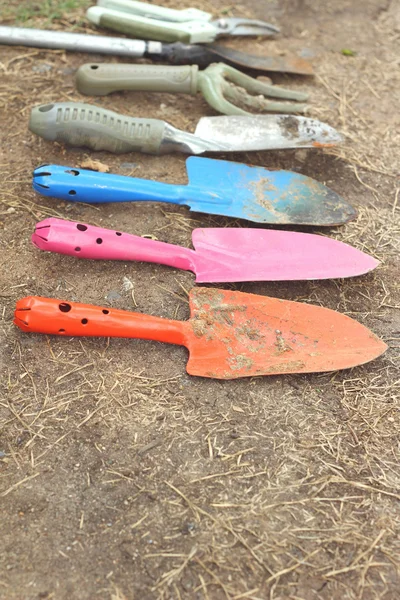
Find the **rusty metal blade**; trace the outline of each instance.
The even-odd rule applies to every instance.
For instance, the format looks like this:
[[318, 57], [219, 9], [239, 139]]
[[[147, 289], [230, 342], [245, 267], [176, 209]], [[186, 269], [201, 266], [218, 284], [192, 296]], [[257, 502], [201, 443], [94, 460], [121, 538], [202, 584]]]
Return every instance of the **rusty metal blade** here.
[[212, 44], [207, 46], [207, 51], [214, 55], [215, 62], [220, 61], [242, 70], [248, 71], [252, 71], [255, 76], [270, 72], [281, 72], [302, 75], [313, 75], [313, 67], [309, 62], [295, 55], [277, 57], [252, 55], [219, 45]]

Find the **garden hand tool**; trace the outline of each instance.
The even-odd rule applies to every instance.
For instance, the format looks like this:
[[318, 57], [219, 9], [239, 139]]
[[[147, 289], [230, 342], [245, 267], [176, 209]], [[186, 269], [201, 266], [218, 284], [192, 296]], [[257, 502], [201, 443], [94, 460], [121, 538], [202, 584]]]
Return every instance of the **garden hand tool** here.
[[353, 367], [368, 362], [385, 352], [387, 346], [368, 329], [353, 319], [329, 309], [302, 303], [233, 291], [208, 288], [194, 288], [189, 292], [190, 320], [181, 322], [117, 309], [83, 304], [50, 298], [26, 297], [17, 302], [13, 321], [22, 331], [67, 336], [99, 336], [147, 339], [186, 346], [190, 352], [186, 371], [192, 375], [221, 379], [232, 379], [251, 376], [332, 371]]
[[223, 62], [240, 70], [249, 71], [258, 75], [273, 71], [305, 75], [313, 75], [313, 70], [311, 64], [298, 56], [272, 57], [251, 55], [219, 45], [188, 45], [177, 42], [170, 44], [165, 44], [155, 41], [132, 40], [105, 36], [4, 26], [0, 26], [0, 44], [25, 46], [39, 48], [62, 49], [70, 51], [104, 54], [134, 58], [145, 58], [161, 62], [165, 61], [176, 65], [185, 64], [195, 64], [204, 69], [214, 62]]
[[78, 147], [87, 147], [93, 150], [105, 150], [116, 153], [136, 151], [151, 154], [162, 154], [174, 152], [183, 152], [189, 154], [201, 154], [205, 152], [230, 152], [331, 146], [343, 140], [335, 129], [315, 119], [289, 115], [263, 115], [202, 117], [198, 123], [194, 134], [181, 131], [161, 120], [129, 117], [89, 104], [70, 102], [60, 102], [34, 107], [31, 112], [29, 126], [31, 131], [47, 140], [61, 142]]
[[192, 231], [192, 239], [195, 250], [129, 234], [80, 223], [54, 218], [48, 218], [37, 224], [31, 240], [40, 249], [81, 258], [93, 259], [154, 262], [194, 272], [198, 283], [253, 281], [273, 281], [339, 278], [360, 275], [373, 269], [380, 263], [370, 256], [344, 243], [322, 236], [296, 232], [238, 228], [200, 228]]
[[151, 39], [168, 42], [180, 41], [187, 43], [209, 43], [220, 37], [235, 36], [272, 36], [279, 33], [279, 28], [263, 21], [244, 18], [221, 18], [212, 21], [212, 14], [187, 11], [178, 11], [139, 2], [131, 2], [124, 0], [105, 4], [98, 2], [98, 6], [90, 7], [86, 13], [87, 18], [96, 25], [144, 39]]
[[249, 54], [238, 51], [228, 47], [216, 44], [202, 45], [198, 44], [190, 45], [186, 45], [178, 42], [171, 44], [162, 44], [165, 58], [169, 62], [173, 64], [195, 64], [204, 69], [212, 63], [221, 62], [236, 68], [242, 71], [249, 72], [254, 76], [258, 76], [270, 72], [280, 72], [301, 75], [313, 75], [313, 69], [311, 64], [307, 61], [295, 55], [275, 56], [262, 56]]
[[200, 91], [205, 99], [216, 111], [229, 115], [252, 115], [236, 104], [242, 104], [257, 112], [284, 112], [288, 113], [303, 112], [307, 105], [301, 104], [269, 101], [266, 97], [280, 98], [285, 100], [306, 101], [309, 95], [259, 81], [223, 63], [212, 64], [203, 71], [199, 71], [197, 65], [185, 66], [171, 66], [91, 63], [81, 66], [77, 72], [76, 81], [78, 90], [83, 94], [101, 96], [112, 92], [125, 90], [195, 94]]
[[92, 203], [150, 201], [164, 202], [189, 206], [193, 211], [245, 219], [261, 223], [332, 226], [341, 224], [355, 218], [357, 212], [337, 194], [322, 184], [310, 178], [287, 171], [272, 171], [259, 167], [253, 167], [243, 164], [198, 157], [189, 157], [186, 162], [189, 184], [179, 185], [55, 165], [45, 165], [36, 169], [33, 174], [33, 188], [43, 195], [65, 200]]

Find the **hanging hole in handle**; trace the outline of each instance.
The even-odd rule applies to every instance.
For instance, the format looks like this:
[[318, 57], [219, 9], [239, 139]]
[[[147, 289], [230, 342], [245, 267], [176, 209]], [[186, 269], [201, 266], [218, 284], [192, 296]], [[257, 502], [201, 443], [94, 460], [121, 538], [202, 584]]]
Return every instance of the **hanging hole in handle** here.
[[59, 306], [59, 310], [62, 312], [66, 313], [70, 311], [72, 307], [71, 306], [70, 304], [66, 303], [60, 303]]
[[75, 190], [71, 190], [67, 193], [70, 195], [76, 195], [76, 191]]
[[97, 244], [102, 244], [103, 242], [102, 238], [97, 238], [96, 241]]
[[103, 314], [108, 315], [110, 311], [106, 309], [103, 309], [102, 312]]
[[117, 236], [122, 236], [122, 233], [120, 232], [115, 232]]
[[84, 326], [85, 325], [88, 323], [88, 319], [87, 318], [83, 318], [82, 320], [81, 318], [81, 322]]
[[89, 228], [85, 225], [81, 224], [77, 224], [76, 227], [79, 231], [85, 231]]
[[65, 173], [70, 174], [74, 176], [78, 176], [80, 173], [79, 171], [74, 169], [69, 169], [71, 170], [66, 170]]
[[65, 329], [61, 329], [63, 328], [59, 329], [58, 333], [64, 333], [65, 331]]
[[81, 250], [81, 248], [79, 247], [75, 247], [74, 251], [75, 249], [75, 252], [80, 252]]
[[99, 66], [97, 65], [92, 65], [89, 67], [93, 70], [95, 70], [99, 68]]

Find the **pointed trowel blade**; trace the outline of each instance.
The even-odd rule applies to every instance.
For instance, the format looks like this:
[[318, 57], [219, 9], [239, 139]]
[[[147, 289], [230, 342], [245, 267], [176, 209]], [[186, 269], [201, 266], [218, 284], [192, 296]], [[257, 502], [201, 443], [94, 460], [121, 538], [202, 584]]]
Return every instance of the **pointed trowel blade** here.
[[334, 278], [343, 278], [365, 274], [375, 268], [380, 263], [376, 259], [353, 247], [342, 242], [323, 236], [305, 233], [247, 228], [201, 228], [193, 231], [192, 235], [193, 245], [196, 251], [192, 258], [197, 283], [257, 281], [312, 280]]
[[322, 122], [311, 118], [289, 115], [257, 115], [253, 116], [228, 116], [202, 117], [196, 126], [195, 135], [214, 143], [221, 144], [233, 151], [248, 151], [332, 146], [342, 142], [342, 136], [332, 127]]

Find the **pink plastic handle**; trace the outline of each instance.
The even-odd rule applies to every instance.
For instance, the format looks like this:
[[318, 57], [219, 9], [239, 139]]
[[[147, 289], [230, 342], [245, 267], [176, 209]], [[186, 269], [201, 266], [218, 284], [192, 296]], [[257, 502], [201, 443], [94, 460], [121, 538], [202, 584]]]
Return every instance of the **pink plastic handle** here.
[[76, 222], [67, 221], [55, 218], [49, 218], [36, 224], [35, 231], [32, 236], [32, 242], [39, 249], [82, 258], [106, 260], [141, 261], [158, 263], [185, 270], [194, 270], [194, 251], [186, 248], [133, 235]]

